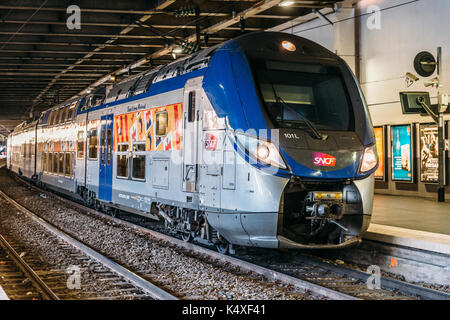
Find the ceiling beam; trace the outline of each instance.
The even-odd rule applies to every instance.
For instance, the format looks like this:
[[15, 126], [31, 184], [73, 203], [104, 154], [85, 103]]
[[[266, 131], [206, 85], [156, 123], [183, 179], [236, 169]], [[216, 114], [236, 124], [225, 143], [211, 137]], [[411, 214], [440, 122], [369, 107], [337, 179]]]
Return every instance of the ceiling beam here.
[[[63, 70], [51, 80], [44, 90], [36, 96], [33, 100], [33, 107], [39, 102], [41, 98], [58, 80], [60, 78], [66, 73], [70, 70], [81, 64], [87, 60], [89, 60], [92, 56], [105, 48], [107, 46], [100, 46], [95, 48], [92, 52], [88, 53], [80, 59], [78, 60], [72, 65]], [[129, 26], [120, 31], [118, 35], [109, 36], [110, 39], [105, 42], [105, 44], [111, 44], [115, 42], [121, 36], [127, 36], [128, 33], [136, 28]], [[162, 10], [175, 2], [175, 0], [166, 0], [161, 3], [154, 9], [158, 10]], [[152, 14], [147, 14], [136, 20], [135, 24], [144, 23], [152, 17]], [[31, 114], [34, 108], [30, 112]]]

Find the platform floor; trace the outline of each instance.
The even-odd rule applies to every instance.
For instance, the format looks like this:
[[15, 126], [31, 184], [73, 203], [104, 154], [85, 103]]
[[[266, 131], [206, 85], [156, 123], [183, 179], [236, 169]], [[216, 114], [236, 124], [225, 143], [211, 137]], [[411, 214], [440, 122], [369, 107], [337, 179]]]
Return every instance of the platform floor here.
[[435, 233], [450, 235], [450, 202], [439, 203], [435, 200], [423, 198], [413, 197], [383, 195], [375, 194], [374, 205], [371, 223], [408, 229], [424, 231]]
[[1, 286], [0, 287], [0, 300], [9, 300], [8, 296], [6, 294]]

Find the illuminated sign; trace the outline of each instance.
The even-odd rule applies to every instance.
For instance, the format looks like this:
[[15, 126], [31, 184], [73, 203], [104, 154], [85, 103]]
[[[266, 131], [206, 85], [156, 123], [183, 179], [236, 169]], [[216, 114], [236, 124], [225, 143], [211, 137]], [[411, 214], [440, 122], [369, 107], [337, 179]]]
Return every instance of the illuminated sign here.
[[385, 180], [385, 164], [384, 160], [385, 158], [384, 127], [374, 127], [374, 131], [378, 156], [378, 167], [376, 171], [375, 172], [375, 179], [380, 180]]
[[438, 135], [438, 129], [437, 125], [433, 124], [421, 124], [419, 129], [420, 149], [420, 178], [422, 182], [435, 183], [439, 183], [439, 158]]
[[392, 180], [408, 182], [413, 182], [413, 162], [412, 129], [411, 125], [400, 125], [391, 127], [392, 148]]

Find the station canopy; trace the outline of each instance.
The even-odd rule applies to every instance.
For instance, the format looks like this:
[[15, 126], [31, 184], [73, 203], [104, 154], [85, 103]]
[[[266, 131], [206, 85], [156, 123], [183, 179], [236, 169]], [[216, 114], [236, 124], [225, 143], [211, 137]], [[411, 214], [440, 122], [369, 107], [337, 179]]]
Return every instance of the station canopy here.
[[[299, 19], [316, 19], [314, 11], [326, 8], [333, 10], [340, 1], [245, 0], [239, 1], [217, 0], [200, 0], [196, 1], [170, 0], [63, 1], [59, 0], [3, 0], [0, 5], [0, 134], [5, 135], [15, 126], [32, 115], [37, 116], [41, 111], [78, 95], [84, 94], [101, 86], [106, 86], [155, 66], [168, 63], [199, 48], [205, 48], [227, 40], [246, 32], [267, 30]], [[76, 22], [77, 14], [75, 5], [80, 8], [80, 24], [78, 29]]]

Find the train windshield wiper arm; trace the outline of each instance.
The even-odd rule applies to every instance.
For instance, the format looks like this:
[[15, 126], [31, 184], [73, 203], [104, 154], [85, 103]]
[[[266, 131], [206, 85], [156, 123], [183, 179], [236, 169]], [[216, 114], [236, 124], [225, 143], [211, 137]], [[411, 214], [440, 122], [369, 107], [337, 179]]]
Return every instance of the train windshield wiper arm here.
[[304, 116], [288, 105], [277, 93], [275, 89], [273, 84], [271, 84], [274, 95], [277, 103], [280, 103], [285, 107], [296, 113], [307, 125], [313, 133], [316, 138], [320, 140], [325, 140], [329, 137], [328, 136], [321, 133], [320, 132], [314, 125], [311, 121], [310, 121]]

